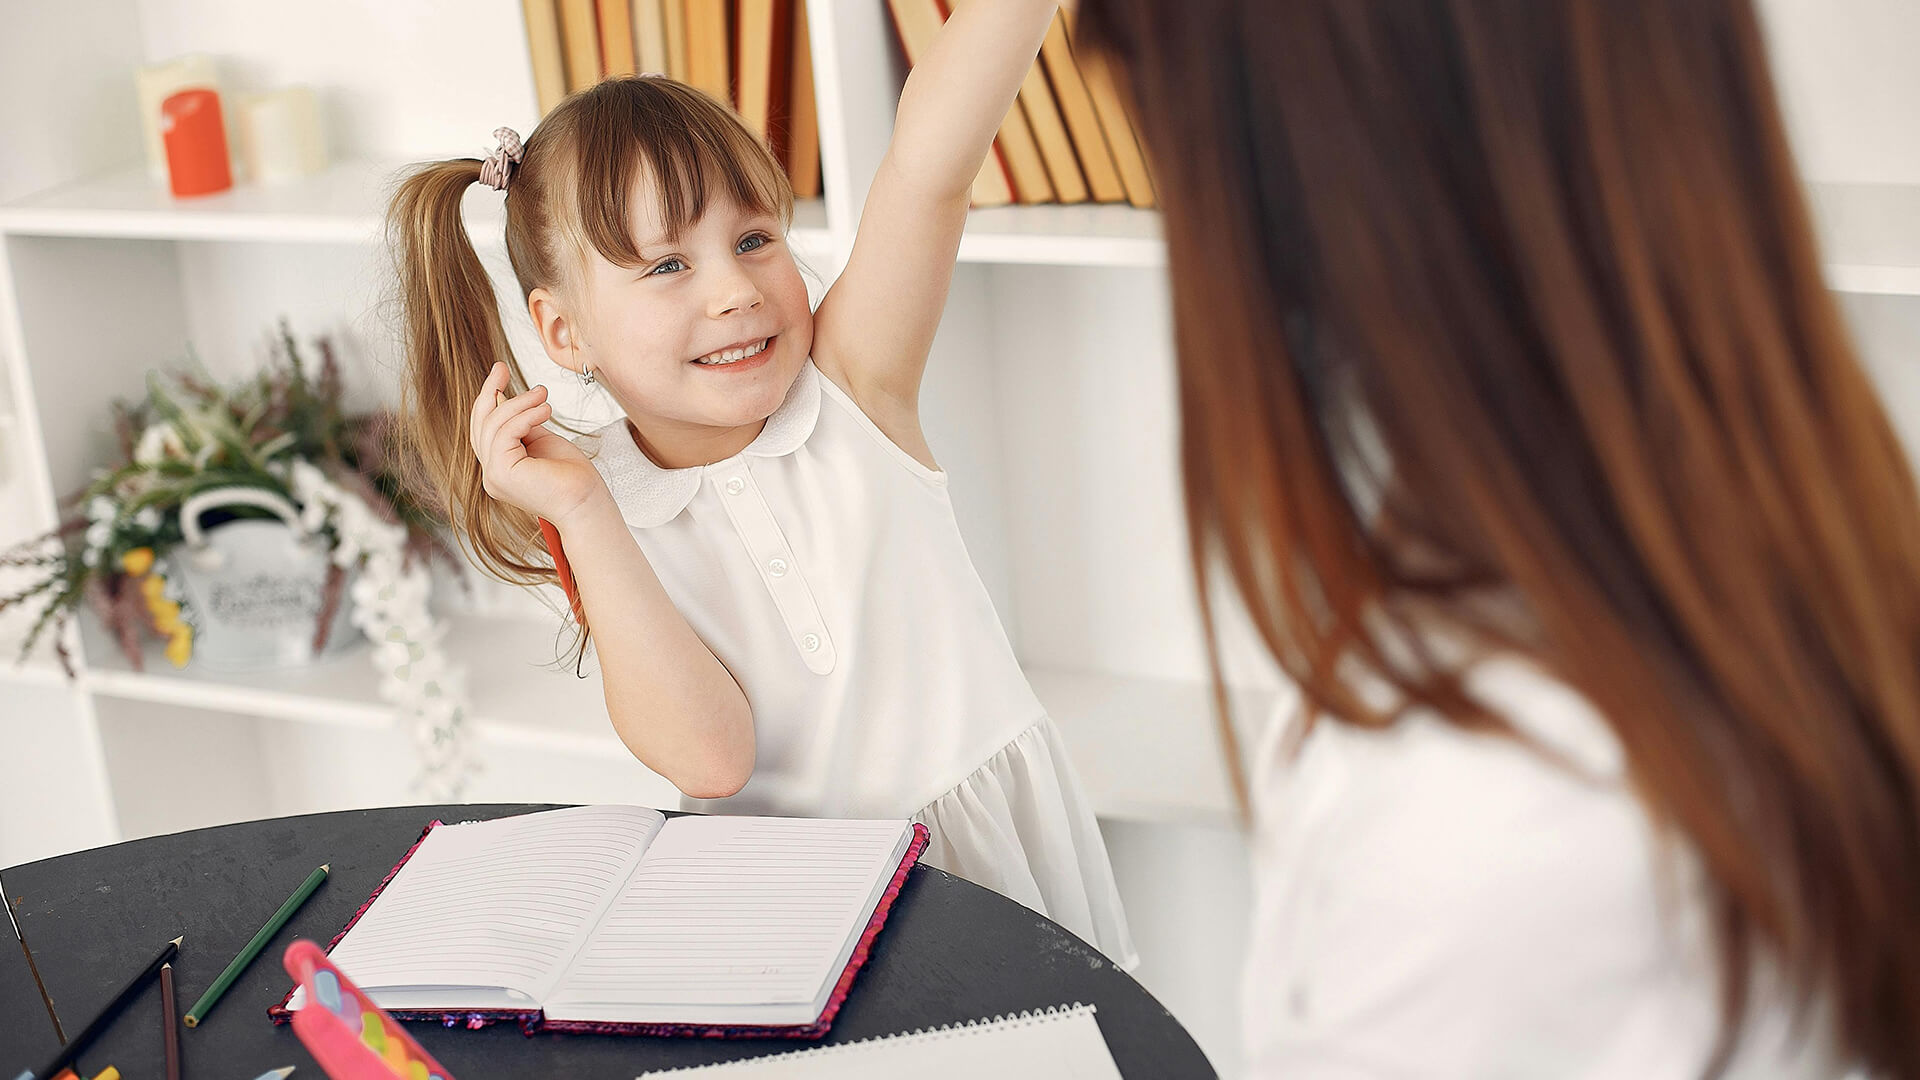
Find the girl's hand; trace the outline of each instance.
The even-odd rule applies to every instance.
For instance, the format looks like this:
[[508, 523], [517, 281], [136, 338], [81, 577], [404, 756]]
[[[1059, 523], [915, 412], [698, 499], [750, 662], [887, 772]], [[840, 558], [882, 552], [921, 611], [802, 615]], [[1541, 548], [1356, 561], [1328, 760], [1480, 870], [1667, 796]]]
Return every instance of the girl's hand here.
[[470, 419], [470, 443], [481, 466], [484, 490], [492, 497], [557, 524], [596, 498], [608, 494], [604, 481], [585, 454], [563, 437], [541, 426], [553, 415], [544, 385], [515, 398], [504, 398], [509, 376], [505, 363], [496, 363], [473, 404]]

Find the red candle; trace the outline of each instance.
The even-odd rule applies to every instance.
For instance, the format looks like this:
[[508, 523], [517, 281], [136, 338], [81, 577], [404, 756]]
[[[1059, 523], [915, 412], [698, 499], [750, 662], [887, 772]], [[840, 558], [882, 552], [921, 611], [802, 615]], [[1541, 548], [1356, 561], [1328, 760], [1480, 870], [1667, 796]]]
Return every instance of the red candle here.
[[211, 89], [191, 88], [169, 96], [161, 105], [161, 122], [172, 193], [177, 196], [201, 195], [225, 190], [233, 186], [219, 96]]

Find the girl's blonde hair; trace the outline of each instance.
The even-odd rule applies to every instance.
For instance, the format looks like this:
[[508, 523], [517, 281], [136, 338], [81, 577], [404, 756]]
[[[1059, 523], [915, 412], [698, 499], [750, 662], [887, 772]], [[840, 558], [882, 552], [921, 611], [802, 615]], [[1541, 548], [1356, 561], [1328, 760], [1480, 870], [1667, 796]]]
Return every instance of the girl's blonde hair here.
[[[559, 291], [580, 280], [593, 250], [618, 266], [633, 267], [642, 261], [630, 230], [629, 199], [640, 176], [651, 177], [670, 239], [699, 220], [712, 197], [727, 197], [747, 209], [791, 223], [792, 190], [780, 164], [729, 108], [695, 89], [661, 77], [614, 77], [564, 99], [531, 133], [506, 189], [505, 242], [524, 301], [536, 287]], [[398, 276], [407, 368], [400, 413], [398, 450], [404, 474], [426, 504], [439, 507], [455, 527], [463, 547], [483, 571], [510, 583], [533, 585], [557, 580], [532, 515], [486, 496], [467, 430], [471, 407], [495, 361], [507, 363], [514, 394], [528, 387], [507, 343], [491, 281], [461, 221], [461, 198], [480, 177], [482, 160], [465, 158], [422, 164], [402, 180], [388, 207], [387, 227]]]

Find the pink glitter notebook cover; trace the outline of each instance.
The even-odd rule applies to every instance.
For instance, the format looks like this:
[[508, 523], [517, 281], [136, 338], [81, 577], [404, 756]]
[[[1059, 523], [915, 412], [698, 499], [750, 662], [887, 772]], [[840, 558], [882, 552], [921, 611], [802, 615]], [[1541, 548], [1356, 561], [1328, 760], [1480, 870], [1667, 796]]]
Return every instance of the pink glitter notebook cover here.
[[[819, 1039], [827, 1033], [873, 945], [908, 874], [928, 844], [931, 835], [923, 824], [913, 823], [913, 838], [861, 935], [820, 1016], [812, 1024], [769, 1026], [728, 1026], [675, 1023], [617, 1023], [578, 1021], [547, 1021], [540, 1010], [466, 1010], [452, 1012], [386, 1009], [393, 1018], [440, 1022], [442, 1026], [475, 1029], [502, 1022], [516, 1022], [527, 1036], [551, 1032], [692, 1038], [770, 1038]], [[330, 953], [369, 909], [434, 828], [444, 823], [435, 819], [426, 828], [327, 946]], [[295, 1013], [287, 1008], [296, 988], [290, 988], [285, 996], [267, 1011], [275, 1025], [289, 1023]]]

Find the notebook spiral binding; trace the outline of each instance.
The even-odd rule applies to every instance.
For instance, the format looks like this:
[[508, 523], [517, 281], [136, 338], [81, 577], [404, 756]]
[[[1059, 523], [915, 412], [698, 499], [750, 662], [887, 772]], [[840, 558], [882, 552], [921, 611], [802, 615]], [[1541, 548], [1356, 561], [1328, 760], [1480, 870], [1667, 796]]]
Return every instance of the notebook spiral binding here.
[[839, 1044], [815, 1047], [703, 1066], [684, 1066], [642, 1074], [646, 1078], [699, 1070], [720, 1071], [759, 1065], [769, 1061], [801, 1056], [812, 1058], [838, 1056], [874, 1045], [905, 1042], [924, 1043], [966, 1035], [973, 1031], [1015, 1026], [1030, 1026], [1061, 1021], [1082, 1013], [1091, 1015], [1098, 1011], [1094, 1005], [1074, 1002], [1065, 1004], [918, 1029]]

